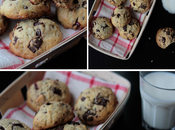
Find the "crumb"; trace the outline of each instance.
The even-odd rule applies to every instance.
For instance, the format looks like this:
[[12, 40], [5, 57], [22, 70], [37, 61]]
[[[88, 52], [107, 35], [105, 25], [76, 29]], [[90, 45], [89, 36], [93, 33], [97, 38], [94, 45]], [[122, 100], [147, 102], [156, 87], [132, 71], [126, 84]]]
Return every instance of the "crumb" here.
[[151, 40], [151, 37], [148, 37], [149, 40]]
[[154, 60], [151, 60], [151, 64], [153, 61]]
[[174, 51], [171, 52], [174, 53]]

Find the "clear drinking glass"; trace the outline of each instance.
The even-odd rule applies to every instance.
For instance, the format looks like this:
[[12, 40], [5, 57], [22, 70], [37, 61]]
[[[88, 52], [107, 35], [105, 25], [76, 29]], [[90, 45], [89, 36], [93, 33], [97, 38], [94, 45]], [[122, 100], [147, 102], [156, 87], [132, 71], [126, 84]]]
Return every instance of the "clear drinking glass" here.
[[146, 72], [140, 72], [140, 90], [142, 105], [142, 126], [147, 130], [172, 130], [175, 125], [175, 73], [173, 72], [152, 72], [148, 71]]

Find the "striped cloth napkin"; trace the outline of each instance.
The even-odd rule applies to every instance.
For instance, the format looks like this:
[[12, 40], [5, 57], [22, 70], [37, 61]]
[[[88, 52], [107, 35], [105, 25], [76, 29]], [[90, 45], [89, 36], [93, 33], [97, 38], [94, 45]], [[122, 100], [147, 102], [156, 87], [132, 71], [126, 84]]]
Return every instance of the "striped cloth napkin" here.
[[[96, 46], [108, 51], [117, 55], [121, 57], [126, 57], [131, 50], [134, 43], [136, 39], [130, 40], [126, 40], [121, 37], [117, 28], [115, 28], [113, 35], [108, 39], [103, 40], [99, 40], [94, 37], [90, 31], [89, 34], [89, 41]], [[112, 5], [105, 0], [101, 0], [101, 3], [100, 3], [98, 8], [94, 16], [92, 21], [96, 19], [98, 17], [105, 17], [110, 19], [113, 12], [116, 7]], [[131, 15], [137, 19], [140, 23], [142, 25], [144, 18], [146, 15], [148, 11], [142, 14], [143, 13], [137, 13], [135, 12], [131, 9]], [[125, 7], [129, 7], [131, 8], [130, 4], [129, 0], [127, 0], [124, 5]], [[90, 27], [91, 29], [92, 24], [91, 22]], [[89, 30], [91, 30], [90, 28]]]
[[[9, 20], [9, 23], [8, 28], [5, 33], [1, 36], [0, 37], [0, 69], [14, 69], [21, 66], [22, 65], [30, 61], [32, 61], [27, 59], [21, 58], [19, 57], [10, 52], [9, 48], [9, 44], [11, 41], [9, 37], [9, 34], [13, 29], [18, 21], [21, 21], [19, 20]], [[56, 11], [55, 10], [56, 8], [54, 4], [51, 4], [51, 14], [45, 17], [46, 18], [48, 18], [54, 21], [58, 24], [63, 35], [63, 40], [61, 41], [63, 41], [74, 35], [75, 35], [81, 30], [66, 29], [60, 25], [56, 19], [55, 20], [55, 15]], [[2, 4], [2, 0], [0, 0], [1, 5]]]
[[[90, 88], [96, 86], [105, 86], [111, 88], [116, 95], [118, 99], [119, 105], [123, 101], [127, 93], [128, 89], [128, 87], [124, 86], [121, 84], [116, 84], [108, 82], [105, 81], [98, 78], [93, 77], [79, 72], [69, 72], [71, 71], [65, 72], [57, 72], [49, 71], [51, 72], [46, 72], [46, 73], [43, 79], [49, 78], [53, 79], [57, 79], [62, 82], [66, 84], [68, 87], [72, 96], [72, 106], [74, 106], [76, 101], [81, 93], [83, 91], [87, 88]], [[6, 118], [15, 119], [20, 121], [24, 123], [30, 127], [32, 129], [33, 126], [32, 123], [35, 113], [35, 112], [30, 109], [25, 102], [25, 103], [20, 106], [19, 107], [10, 109], [4, 114], [3, 119]], [[101, 125], [90, 127], [88, 128], [91, 130], [99, 130], [103, 124], [99, 124]], [[80, 122], [77, 116], [72, 120]]]

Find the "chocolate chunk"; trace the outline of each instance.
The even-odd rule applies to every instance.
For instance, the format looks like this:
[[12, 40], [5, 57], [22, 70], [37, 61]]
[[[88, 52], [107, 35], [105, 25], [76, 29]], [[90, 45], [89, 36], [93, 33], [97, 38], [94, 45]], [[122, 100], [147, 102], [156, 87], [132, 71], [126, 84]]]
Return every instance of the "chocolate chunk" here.
[[17, 43], [18, 37], [15, 36], [14, 38], [14, 42], [13, 45], [15, 45]]
[[62, 91], [59, 89], [55, 87], [53, 89], [53, 93], [58, 95], [61, 96], [62, 95]]
[[6, 129], [2, 126], [0, 126], [0, 130], [4, 130]]
[[166, 41], [165, 37], [162, 37], [162, 42], [165, 43]]
[[82, 7], [86, 9], [86, 7], [84, 7], [87, 3], [88, 2], [84, 1], [83, 0]]
[[[93, 121], [93, 117], [89, 115], [97, 115], [95, 114], [90, 112], [90, 110], [88, 110], [82, 115], [84, 116], [82, 116], [85, 121]], [[89, 116], [90, 116], [90, 117], [89, 118]]]
[[82, 97], [81, 100], [83, 101], [87, 98], [84, 97]]
[[117, 14], [118, 19], [121, 15], [119, 14]]
[[51, 105], [53, 103], [46, 103], [46, 105]]
[[19, 30], [19, 32], [23, 30], [22, 26], [18, 27], [15, 29]]
[[165, 33], [168, 35], [170, 35], [170, 31], [169, 30]]
[[135, 6], [136, 5], [133, 1], [133, 5]]
[[127, 30], [127, 25], [123, 27], [123, 29], [126, 33]]
[[24, 5], [23, 8], [25, 9], [29, 9], [27, 8], [29, 7]]
[[41, 36], [41, 30], [39, 29], [38, 28], [36, 32], [36, 36], [42, 37]]
[[130, 25], [134, 25], [134, 22], [132, 21], [128, 24]]
[[34, 53], [38, 50], [41, 45], [42, 45], [43, 41], [41, 37], [37, 37], [37, 38], [32, 39], [29, 44], [28, 47], [33, 53]]
[[34, 83], [35, 89], [38, 90], [39, 89], [37, 83]]
[[13, 130], [14, 125], [15, 126], [19, 127], [24, 128], [22, 124], [12, 124], [12, 130]]
[[95, 30], [98, 32], [100, 32], [100, 30], [98, 29]]
[[34, 25], [34, 26], [43, 25], [45, 27], [44, 23], [39, 22], [35, 22]]
[[103, 97], [100, 97], [100, 93], [99, 92], [96, 98], [95, 97], [93, 103], [97, 105], [101, 105], [105, 107], [107, 105], [107, 101], [108, 103], [109, 101]]
[[109, 27], [106, 23], [105, 26], [102, 26], [103, 30], [103, 32], [105, 28]]
[[77, 27], [74, 29], [78, 29], [81, 25], [78, 21], [78, 19], [77, 17], [75, 24], [73, 24], [73, 28], [75, 26]]
[[140, 6], [139, 7], [139, 8], [146, 9], [147, 7], [145, 4], [144, 6], [142, 2]]

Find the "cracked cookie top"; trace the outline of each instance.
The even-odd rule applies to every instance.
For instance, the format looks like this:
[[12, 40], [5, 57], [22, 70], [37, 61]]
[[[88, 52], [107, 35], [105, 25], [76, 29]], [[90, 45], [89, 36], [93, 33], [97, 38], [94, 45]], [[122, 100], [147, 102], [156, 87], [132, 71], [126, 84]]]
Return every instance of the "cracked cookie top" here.
[[140, 30], [140, 24], [138, 20], [132, 17], [130, 22], [128, 24], [121, 28], [117, 28], [119, 29], [120, 36], [124, 38], [124, 39], [131, 40], [133, 39], [139, 34]]
[[71, 95], [70, 96], [69, 90], [66, 84], [63, 83], [58, 80], [46, 79], [44, 80], [38, 81], [31, 85], [28, 90], [27, 93], [27, 104], [32, 110], [37, 111], [41, 106], [42, 105], [46, 102], [59, 101], [63, 101], [67, 103], [70, 103], [70, 99]]
[[135, 12], [142, 13], [146, 12], [149, 8], [150, 6], [150, 0], [130, 0], [131, 7]]
[[116, 106], [118, 102], [116, 96], [113, 91], [109, 88], [101, 86], [96, 86], [98, 87], [89, 88], [82, 92], [78, 99], [75, 105], [75, 110], [79, 119], [85, 124], [90, 125], [97, 125], [103, 123], [109, 117], [116, 107]]
[[99, 17], [95, 19], [92, 24], [92, 33], [97, 39], [102, 40], [109, 38], [111, 35], [112, 37], [113, 31], [113, 26], [110, 20], [110, 19], [103, 17]]
[[113, 12], [111, 16], [111, 21], [114, 26], [118, 28], [123, 27], [130, 22], [131, 16], [130, 12], [130, 8], [129, 7], [117, 6]]
[[62, 34], [59, 27], [56, 23], [51, 20], [43, 18], [39, 18], [41, 19], [30, 19], [18, 22], [13, 30], [10, 34], [9, 36], [11, 40], [11, 42], [9, 46], [11, 52], [18, 56], [28, 59], [31, 59], [35, 57], [48, 50], [54, 46], [60, 43], [62, 39]]
[[163, 49], [167, 48], [169, 45], [175, 42], [175, 30], [171, 28], [167, 27], [163, 27], [165, 28], [162, 28], [157, 31], [156, 38], [157, 45]]
[[89, 127], [88, 129], [85, 125], [78, 123], [80, 122], [69, 121], [71, 122], [65, 123], [67, 124], [57, 126], [53, 128], [47, 130], [89, 130]]
[[75, 116], [72, 109], [70, 105], [64, 102], [60, 101], [58, 102], [54, 102], [46, 103], [41, 106], [39, 110], [35, 116], [33, 120], [33, 128], [34, 130], [41, 129], [46, 129], [54, 127], [59, 125], [64, 124], [67, 122], [72, 120]]
[[123, 5], [126, 1], [127, 0], [107, 0], [109, 3], [115, 6]]
[[5, 0], [2, 4], [0, 10], [1, 14], [7, 17], [7, 18], [14, 19], [21, 19], [38, 18], [44, 15], [50, 14], [51, 11], [50, 6], [50, 2], [46, 0], [38, 0], [35, 2], [34, 2], [31, 0]]
[[30, 128], [28, 126], [21, 122], [17, 120], [11, 119], [3, 119], [1, 120], [0, 121], [0, 130], [30, 130]]

